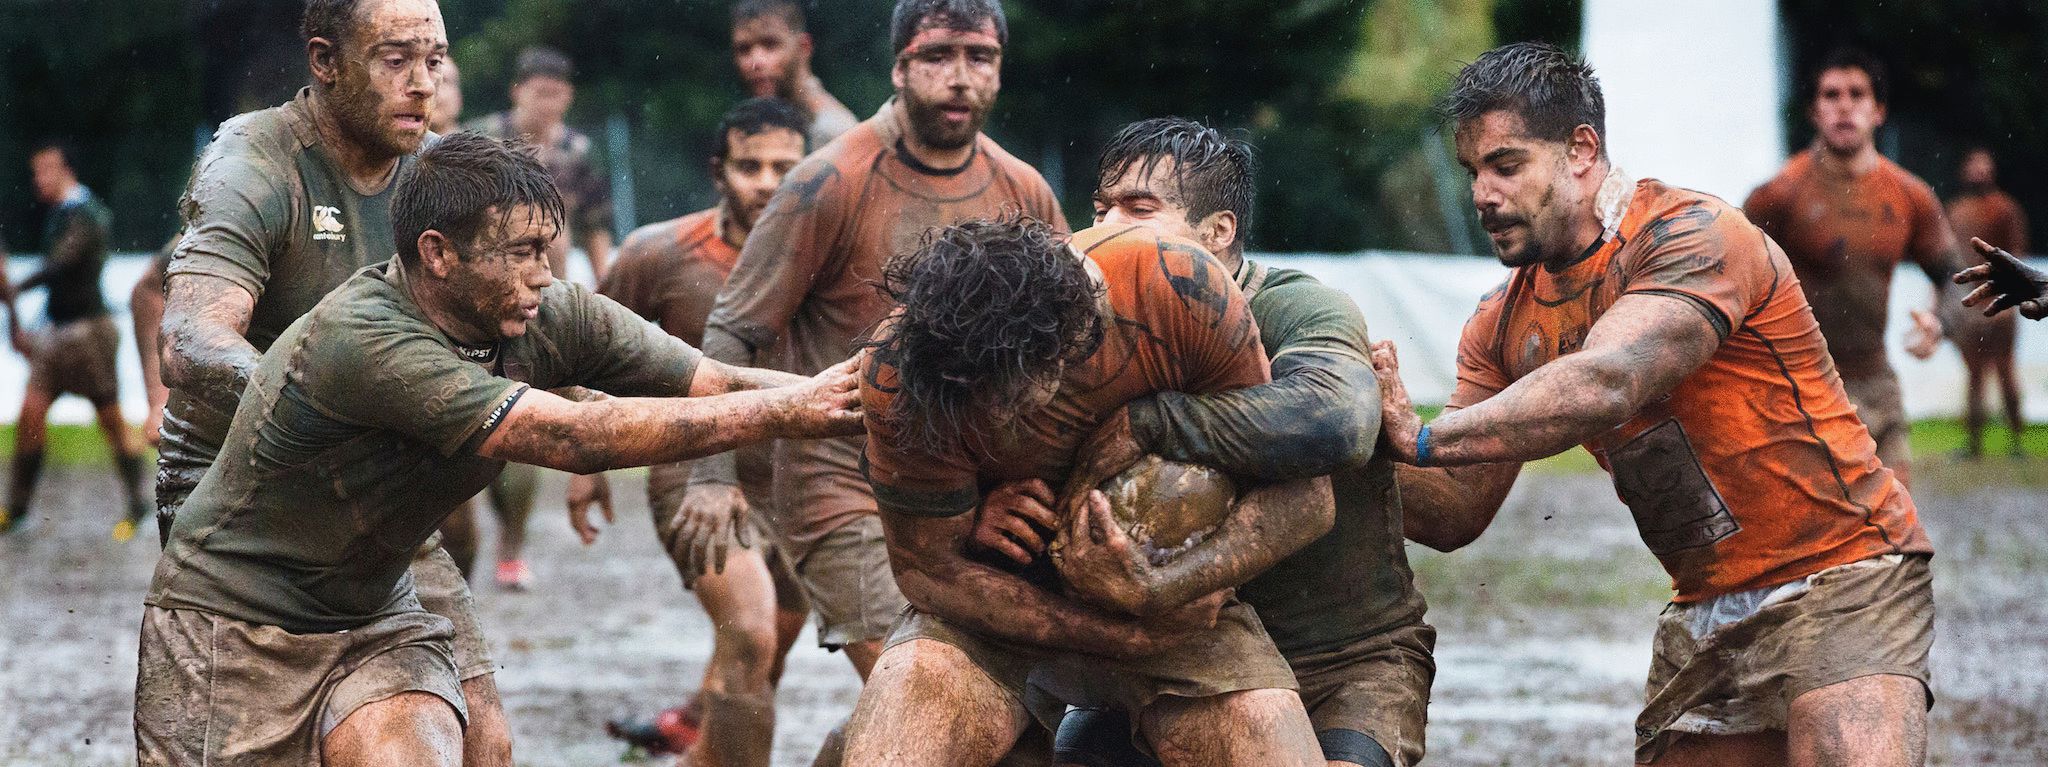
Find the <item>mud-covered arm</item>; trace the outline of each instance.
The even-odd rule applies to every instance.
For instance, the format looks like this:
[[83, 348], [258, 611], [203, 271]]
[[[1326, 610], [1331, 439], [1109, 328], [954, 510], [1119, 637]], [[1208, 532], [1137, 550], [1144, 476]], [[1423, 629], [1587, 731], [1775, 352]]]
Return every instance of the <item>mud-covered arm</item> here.
[[21, 291], [31, 290], [45, 285], [58, 278], [91, 266], [90, 255], [105, 250], [106, 230], [86, 211], [75, 211], [61, 234], [49, 246], [41, 268], [23, 280], [17, 288]]
[[1426, 468], [1404, 465], [1396, 465], [1396, 480], [1401, 499], [1405, 538], [1439, 551], [1450, 552], [1473, 542], [1489, 527], [1501, 508], [1521, 469], [1521, 463]]
[[1008, 641], [1115, 656], [1141, 656], [1155, 649], [1143, 627], [1133, 619], [1114, 616], [1029, 583], [1015, 575], [971, 561], [962, 554], [973, 516], [966, 514], [944, 517], [916, 516], [884, 510], [882, 517], [892, 567], [900, 590], [912, 606], [976, 633]]
[[[1543, 365], [1485, 401], [1442, 416], [1431, 423], [1425, 465], [1448, 466], [1529, 461], [1555, 455], [1624, 423], [1650, 402], [1667, 394], [1711, 357], [1721, 340], [1713, 323], [1688, 299], [1667, 294], [1633, 293], [1622, 296], [1592, 327], [1582, 349]], [[1400, 424], [1386, 424], [1389, 447], [1403, 463], [1417, 464], [1420, 421], [1412, 414]]]
[[510, 405], [503, 422], [478, 446], [477, 453], [489, 458], [538, 465], [579, 474], [686, 460], [769, 439], [834, 436], [857, 432], [860, 423], [849, 378], [827, 392], [810, 386], [686, 398], [616, 398], [577, 403], [544, 391], [527, 391]]
[[1372, 457], [1379, 430], [1378, 384], [1368, 363], [1354, 355], [1331, 351], [1305, 350], [1282, 355], [1273, 361], [1273, 382], [1244, 389], [1201, 395], [1164, 392], [1133, 401], [1129, 406], [1130, 430], [1140, 450], [1173, 460], [1216, 467], [1234, 475], [1278, 481], [1324, 476], [1344, 467], [1362, 465]]
[[241, 393], [253, 373], [261, 355], [245, 337], [256, 300], [247, 290], [225, 279], [202, 274], [175, 274], [167, 280], [161, 331], [161, 372], [164, 386], [190, 391], [220, 391]]
[[1240, 586], [1326, 533], [1334, 524], [1334, 500], [1328, 478], [1320, 477], [1268, 485], [1248, 491], [1214, 532], [1160, 566], [1153, 566], [1111, 516], [1099, 492], [1092, 497], [1085, 518], [1068, 520], [1069, 530], [1059, 537], [1054, 560], [1070, 588], [1087, 600], [1113, 610], [1143, 617], [1160, 615], [1211, 593]]

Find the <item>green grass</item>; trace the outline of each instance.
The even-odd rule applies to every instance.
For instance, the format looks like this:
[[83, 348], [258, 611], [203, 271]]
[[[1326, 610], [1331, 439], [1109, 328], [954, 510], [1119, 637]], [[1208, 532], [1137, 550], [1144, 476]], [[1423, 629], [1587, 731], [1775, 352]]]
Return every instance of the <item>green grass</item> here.
[[[45, 450], [47, 465], [93, 465], [111, 463], [112, 452], [105, 438], [95, 425], [53, 425], [48, 429]], [[0, 425], [0, 454], [11, 459], [15, 451], [16, 428], [12, 424]], [[154, 461], [154, 451], [146, 451], [150, 460]]]

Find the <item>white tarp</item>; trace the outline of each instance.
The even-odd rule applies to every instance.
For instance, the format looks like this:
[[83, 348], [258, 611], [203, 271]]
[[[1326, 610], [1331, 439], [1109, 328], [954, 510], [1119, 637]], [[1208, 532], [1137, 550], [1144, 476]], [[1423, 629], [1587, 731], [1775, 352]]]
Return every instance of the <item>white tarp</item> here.
[[[1507, 270], [1491, 258], [1371, 252], [1341, 255], [1256, 255], [1264, 263], [1307, 271], [1353, 296], [1362, 308], [1374, 337], [1394, 340], [1400, 347], [1405, 381], [1418, 404], [1441, 404], [1452, 390], [1456, 341], [1479, 296], [1503, 280]], [[1912, 417], [1952, 416], [1960, 412], [1964, 378], [1960, 360], [1950, 345], [1926, 363], [1912, 360], [1899, 348], [1908, 310], [1927, 304], [1930, 287], [1916, 269], [1902, 269], [1896, 278], [1892, 303], [1892, 358], [1904, 382], [1907, 410]], [[113, 258], [103, 275], [106, 292], [116, 311], [123, 338], [120, 364], [124, 410], [131, 421], [138, 421], [146, 406], [125, 302], [147, 259], [139, 255]], [[2022, 321], [2020, 338], [2020, 375], [2026, 382], [2028, 416], [2032, 420], [2048, 420], [2048, 326]], [[0, 355], [0, 422], [12, 422], [18, 413], [27, 370], [21, 357], [8, 351]], [[93, 417], [87, 403], [68, 396], [52, 412], [56, 423], [90, 423]], [[41, 322], [41, 290], [24, 295], [21, 311], [32, 324]], [[35, 260], [17, 257], [8, 266], [10, 277], [18, 280], [32, 271]]]

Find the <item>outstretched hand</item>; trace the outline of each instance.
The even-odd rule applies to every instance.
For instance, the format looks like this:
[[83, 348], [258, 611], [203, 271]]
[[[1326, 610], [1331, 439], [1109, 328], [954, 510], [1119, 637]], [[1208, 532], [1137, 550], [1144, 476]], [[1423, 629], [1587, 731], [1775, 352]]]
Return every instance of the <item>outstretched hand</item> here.
[[788, 387], [787, 416], [792, 427], [790, 436], [804, 438], [851, 436], [862, 434], [864, 429], [858, 384], [858, 370], [861, 354], [821, 371], [808, 381]]
[[1393, 458], [1402, 463], [1414, 464], [1416, 460], [1416, 439], [1422, 425], [1421, 419], [1414, 408], [1400, 376], [1396, 346], [1392, 341], [1382, 340], [1373, 343], [1370, 352], [1370, 360], [1380, 387], [1382, 416], [1381, 433]]
[[598, 507], [607, 527], [615, 521], [614, 511], [609, 484], [603, 472], [585, 475], [572, 474], [565, 500], [570, 523], [583, 545], [588, 546], [594, 543], [599, 534], [599, 528], [592, 524], [589, 517], [589, 508], [594, 505]]
[[1987, 263], [1961, 270], [1953, 277], [1955, 284], [1979, 286], [1961, 300], [1963, 306], [1973, 308], [1983, 306], [1985, 316], [1991, 316], [2016, 306], [2027, 319], [2038, 320], [2048, 317], [2048, 274], [2029, 266], [2007, 251], [1973, 237], [1971, 243]]

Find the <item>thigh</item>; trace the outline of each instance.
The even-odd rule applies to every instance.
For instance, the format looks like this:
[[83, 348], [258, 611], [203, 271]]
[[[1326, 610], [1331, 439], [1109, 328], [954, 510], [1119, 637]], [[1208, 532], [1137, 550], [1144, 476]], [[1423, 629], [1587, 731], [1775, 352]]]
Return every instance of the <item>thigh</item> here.
[[438, 533], [418, 551], [410, 567], [419, 601], [426, 611], [447, 619], [454, 625], [453, 651], [459, 680], [465, 680], [492, 673], [495, 665], [489, 653], [476, 612], [474, 601], [465, 579], [451, 556], [442, 548]]
[[797, 566], [797, 574], [816, 616], [819, 644], [832, 650], [860, 642], [878, 642], [886, 638], [906, 604], [895, 582], [878, 516], [864, 515], [835, 529], [818, 542]]
[[1783, 731], [1770, 730], [1761, 732], [1732, 735], [1716, 735], [1686, 734], [1675, 737], [1665, 751], [1652, 763], [1658, 767], [1776, 767], [1786, 764], [1786, 739]]
[[330, 767], [366, 767], [395, 764], [458, 767], [462, 761], [462, 729], [458, 715], [447, 701], [436, 695], [423, 692], [404, 692], [358, 707], [322, 740], [322, 761]]
[[1028, 718], [1018, 691], [1001, 682], [960, 647], [937, 639], [918, 638], [893, 645], [882, 654], [866, 684], [847, 727], [846, 764], [944, 767], [993, 765], [1009, 751], [1027, 726]]
[[1920, 679], [1896, 674], [1875, 674], [1835, 683], [1809, 691], [1792, 700], [1786, 737], [1788, 764], [1800, 767], [1918, 767], [1924, 763], [1926, 747], [1926, 687]]
[[1425, 754], [1427, 711], [1435, 670], [1433, 658], [1434, 628], [1418, 623], [1360, 640], [1338, 650], [1294, 659], [1301, 694], [1326, 760], [1374, 767], [1406, 767], [1419, 763]]
[[733, 631], [763, 633], [767, 635], [772, 646], [775, 615], [774, 587], [767, 563], [757, 548], [735, 548], [727, 554], [724, 571], [699, 576], [692, 589], [719, 632]]
[[1161, 697], [1140, 714], [1140, 727], [1162, 764], [1169, 767], [1225, 764], [1294, 765], [1301, 767], [1323, 767], [1325, 762], [1300, 699], [1294, 690], [1262, 689], [1227, 693], [1200, 698]]

